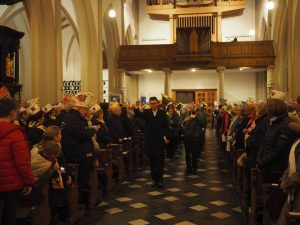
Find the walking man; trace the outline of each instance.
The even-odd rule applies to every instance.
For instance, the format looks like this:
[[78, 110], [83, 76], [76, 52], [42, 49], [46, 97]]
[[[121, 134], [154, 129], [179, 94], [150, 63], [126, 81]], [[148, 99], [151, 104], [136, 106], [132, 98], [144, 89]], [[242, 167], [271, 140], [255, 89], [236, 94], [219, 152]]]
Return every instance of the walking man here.
[[166, 112], [158, 108], [158, 100], [156, 97], [152, 97], [149, 99], [150, 109], [143, 110], [141, 107], [135, 109], [135, 116], [143, 118], [145, 121], [146, 128], [145, 129], [145, 140], [146, 152], [148, 157], [150, 161], [150, 166], [152, 178], [153, 182], [151, 186], [154, 187], [163, 187], [163, 178], [165, 155], [165, 151], [166, 145], [169, 141], [168, 140], [168, 121], [167, 117]]

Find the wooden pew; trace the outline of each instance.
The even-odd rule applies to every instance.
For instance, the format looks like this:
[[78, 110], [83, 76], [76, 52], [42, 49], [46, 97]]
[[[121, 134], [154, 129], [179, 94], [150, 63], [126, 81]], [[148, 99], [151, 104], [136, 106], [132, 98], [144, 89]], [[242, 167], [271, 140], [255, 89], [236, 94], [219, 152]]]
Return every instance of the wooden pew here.
[[134, 168], [136, 168], [140, 167], [141, 163], [140, 162], [140, 145], [139, 140], [140, 142], [139, 136], [133, 136], [132, 138], [132, 142], [133, 158], [133, 164]]
[[119, 183], [124, 180], [125, 176], [125, 157], [123, 149], [123, 145], [119, 144], [111, 144], [106, 147], [109, 149], [110, 149], [112, 157], [112, 162], [114, 169], [114, 178], [115, 178], [117, 183]]
[[123, 148], [122, 148], [124, 159], [125, 162], [127, 175], [133, 174], [132, 173], [136, 168], [134, 166], [134, 155], [132, 145], [132, 139], [130, 138], [125, 138], [123, 142]]
[[99, 204], [102, 199], [103, 195], [101, 188], [99, 188], [98, 181], [98, 168], [99, 166], [98, 161], [93, 161], [92, 166], [92, 170], [91, 170], [89, 182], [90, 186], [90, 200], [91, 206], [95, 206]]
[[113, 185], [113, 177], [112, 152], [108, 149], [101, 149], [97, 152], [98, 166], [97, 170], [98, 176], [98, 183], [99, 189], [101, 188], [103, 192], [104, 195], [106, 191], [111, 189]]
[[300, 224], [300, 209], [299, 205], [300, 201], [300, 188], [293, 190], [294, 194], [293, 197], [294, 201], [291, 202], [291, 207], [289, 212], [288, 213], [289, 224], [290, 223], [292, 225]]
[[232, 166], [233, 172], [232, 177], [234, 189], [235, 189], [239, 194], [241, 190], [242, 176], [242, 169], [237, 164], [237, 160], [244, 152], [244, 150], [240, 149], [234, 151]]
[[256, 168], [252, 168], [251, 171], [251, 177], [250, 181], [251, 191], [250, 210], [250, 213], [248, 219], [248, 224], [250, 225], [254, 225], [256, 224], [256, 220], [260, 217], [262, 218], [263, 214], [263, 210], [262, 191], [262, 179], [260, 171], [259, 172]]
[[85, 216], [85, 208], [83, 204], [79, 204], [79, 200], [78, 183], [78, 164], [69, 164], [69, 166], [71, 169], [73, 178], [73, 182], [68, 192], [68, 223], [71, 225], [75, 224], [76, 223]]
[[146, 156], [145, 143], [145, 139], [144, 134], [140, 132], [138, 135], [139, 139], [139, 160], [140, 166], [143, 166], [141, 167], [145, 166], [146, 162], [147, 154]]
[[287, 194], [283, 193], [279, 187], [278, 184], [268, 184], [264, 183], [263, 186], [263, 225], [275, 225], [279, 217], [282, 208], [287, 198]]
[[20, 208], [17, 211], [17, 223], [20, 224], [41, 225], [41, 224], [46, 225], [50, 225], [51, 216], [51, 212], [49, 206], [48, 198], [49, 188], [49, 184], [48, 182], [42, 186], [37, 188], [33, 188], [33, 189], [30, 195], [26, 196], [23, 197]]

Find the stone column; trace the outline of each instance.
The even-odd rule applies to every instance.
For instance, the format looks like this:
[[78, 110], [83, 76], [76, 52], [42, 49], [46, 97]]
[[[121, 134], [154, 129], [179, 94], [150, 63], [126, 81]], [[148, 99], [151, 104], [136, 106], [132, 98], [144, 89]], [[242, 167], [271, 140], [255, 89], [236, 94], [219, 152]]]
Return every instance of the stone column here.
[[269, 96], [269, 94], [270, 90], [274, 88], [274, 67], [275, 66], [272, 65], [268, 66], [267, 71], [267, 96]]
[[174, 23], [175, 19], [174, 21], [174, 16], [172, 15], [169, 16], [170, 26], [170, 43], [172, 44], [174, 43], [174, 39], [175, 33], [174, 28], [175, 24]]
[[217, 37], [217, 42], [222, 42], [222, 22], [221, 24], [222, 20], [222, 16], [221, 13], [218, 13], [217, 16], [217, 35], [216, 39]]
[[31, 81], [32, 85], [32, 97], [39, 97], [42, 105], [49, 103], [55, 103], [62, 99], [62, 45], [61, 14], [61, 0], [54, 1], [42, 0], [39, 1], [25, 0], [24, 4], [27, 9], [28, 15], [30, 19], [31, 50], [32, 59], [31, 57], [32, 79]]
[[224, 99], [224, 79], [225, 67], [219, 67], [217, 68], [218, 78], [218, 101], [220, 102], [221, 99]]
[[170, 80], [172, 72], [171, 69], [167, 68], [166, 68], [163, 70], [165, 74], [164, 90], [164, 94], [170, 97], [171, 97], [171, 89]]
[[126, 74], [125, 70], [119, 70], [119, 74], [121, 79], [120, 80], [120, 87], [119, 87], [122, 98], [122, 99], [123, 104], [126, 100], [126, 76], [125, 78]]
[[89, 91], [93, 93], [97, 99], [102, 100], [103, 93], [102, 74], [103, 61], [102, 52], [102, 1], [80, 0], [73, 0], [75, 11], [78, 21], [78, 26], [80, 47], [81, 65], [81, 69], [82, 91]]

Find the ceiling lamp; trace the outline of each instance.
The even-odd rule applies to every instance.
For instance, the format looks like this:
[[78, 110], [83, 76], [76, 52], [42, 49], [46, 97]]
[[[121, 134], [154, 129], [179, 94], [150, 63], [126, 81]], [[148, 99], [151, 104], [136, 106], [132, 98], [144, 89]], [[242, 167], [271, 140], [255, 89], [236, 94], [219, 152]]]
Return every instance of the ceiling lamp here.
[[270, 10], [274, 9], [275, 5], [273, 1], [268, 1], [267, 5], [267, 9]]
[[116, 11], [114, 9], [110, 9], [108, 14], [110, 18], [115, 18], [116, 16]]

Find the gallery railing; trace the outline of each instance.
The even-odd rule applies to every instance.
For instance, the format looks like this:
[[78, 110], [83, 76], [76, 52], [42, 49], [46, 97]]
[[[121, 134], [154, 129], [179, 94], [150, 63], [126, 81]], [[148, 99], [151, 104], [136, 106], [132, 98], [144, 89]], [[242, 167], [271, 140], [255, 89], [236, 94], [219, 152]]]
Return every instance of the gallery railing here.
[[241, 4], [241, 3], [244, 4], [245, 2], [245, 0], [147, 0], [147, 4], [148, 6], [167, 5], [172, 5], [175, 7], [184, 7], [203, 6], [227, 6]]

